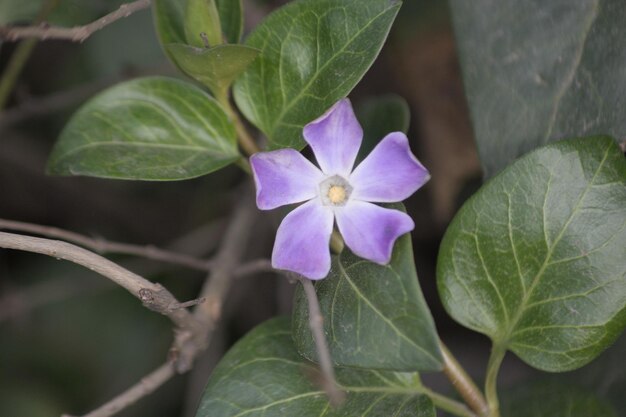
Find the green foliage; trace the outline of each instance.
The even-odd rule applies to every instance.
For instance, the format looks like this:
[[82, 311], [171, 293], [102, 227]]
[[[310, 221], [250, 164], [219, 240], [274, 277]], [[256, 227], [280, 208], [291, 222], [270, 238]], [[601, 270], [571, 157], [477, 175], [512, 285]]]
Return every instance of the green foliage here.
[[277, 318], [261, 324], [238, 342], [222, 359], [210, 377], [196, 416], [201, 417], [217, 416], [224, 417], [282, 417], [287, 416], [310, 417], [355, 417], [372, 416], [435, 417], [433, 403], [425, 396], [420, 394], [419, 379], [416, 374], [399, 374], [369, 370], [337, 369], [337, 380], [347, 393], [347, 401], [338, 408], [331, 408], [323, 391], [312, 382], [317, 371], [314, 365], [299, 356], [293, 344], [287, 318]]
[[503, 394], [504, 399], [501, 413], [503, 417], [583, 417], [618, 417], [609, 405], [591, 393], [576, 386], [551, 381], [526, 384], [511, 391]]
[[184, 21], [185, 11], [184, 7], [187, 2], [176, 0], [153, 0], [152, 3], [153, 16], [155, 24], [155, 29], [161, 44], [166, 45], [172, 43], [187, 43], [184, 25]]
[[259, 51], [244, 45], [237, 45], [223, 44], [210, 49], [198, 48], [183, 44], [168, 44], [164, 47], [183, 71], [205, 85], [214, 93], [224, 95], [232, 83], [254, 60], [258, 55]]
[[186, 0], [185, 20], [184, 27], [186, 39], [188, 44], [198, 47], [205, 47], [201, 34], [204, 34], [210, 46], [215, 46], [222, 43], [222, 37], [221, 26], [217, 8], [215, 4], [215, 0]]
[[[185, 11], [183, 2], [176, 0], [156, 0], [153, 4], [153, 12], [156, 30], [161, 44], [168, 58], [183, 72], [207, 86], [214, 94], [224, 96], [234, 80], [247, 68], [258, 55], [258, 49], [242, 45], [218, 45], [221, 41], [221, 32], [218, 27], [216, 32], [212, 31], [214, 18], [215, 4], [206, 0], [189, 0]], [[223, 0], [216, 3], [224, 35], [229, 42], [237, 43], [243, 29], [241, 4], [239, 0]], [[209, 34], [208, 39], [212, 47], [206, 49], [200, 36], [201, 31]]]
[[492, 337], [495, 344], [509, 348], [530, 365], [549, 371], [563, 371], [577, 368], [591, 361], [619, 335], [626, 323], [626, 265], [622, 260], [626, 258], [626, 159], [610, 137], [593, 137], [559, 142], [542, 148], [517, 161], [488, 183], [464, 205], [448, 229], [441, 246], [437, 271], [440, 294], [446, 309], [459, 323]]
[[313, 120], [329, 108], [339, 99], [347, 95], [361, 78], [378, 54], [401, 4], [399, 1], [379, 0], [306, 0], [293, 2], [276, 11], [254, 30], [245, 43], [261, 50], [261, 55], [235, 83], [234, 94], [236, 102], [246, 117], [266, 135], [272, 148], [292, 147], [300, 149], [305, 145], [300, 133], [303, 125]]
[[[443, 366], [438, 344], [438, 338], [431, 315], [420, 290], [415, 269], [410, 235], [406, 234], [396, 242], [391, 262], [384, 266], [358, 258], [346, 249], [338, 256], [333, 256], [331, 271], [326, 279], [318, 281], [315, 285], [324, 319], [324, 327], [333, 361], [338, 365], [401, 371], [438, 370]], [[296, 293], [293, 323], [294, 340], [300, 353], [312, 361], [316, 358], [315, 345], [309, 330], [307, 300], [300, 287]]]
[[569, 0], [535, 1], [500, 0], [452, 0], [451, 5], [466, 89], [479, 152], [487, 176], [493, 175], [517, 157], [539, 146], [558, 139], [600, 134], [609, 134], [621, 139], [626, 131], [626, 121], [623, 110], [623, 99], [626, 94], [626, 48], [613, 48], [626, 38], [626, 9], [622, 0], [601, 0], [573, 2]]
[[155, 77], [135, 80], [120, 84], [100, 94], [91, 100], [74, 115], [63, 131], [50, 157], [48, 169], [51, 173], [65, 175], [84, 175], [122, 179], [159, 180], [177, 180], [195, 177], [212, 172], [233, 162], [238, 158], [234, 128], [222, 108], [207, 94], [190, 84], [170, 78]]
[[384, 137], [389, 133], [399, 131], [407, 133], [410, 122], [410, 113], [408, 104], [402, 97], [392, 94], [370, 98], [356, 106], [355, 111], [364, 133], [363, 141], [356, 161], [362, 161]]
[[244, 27], [243, 14], [242, 0], [216, 0], [217, 8], [219, 12], [222, 31], [226, 41], [234, 44], [239, 42], [242, 36]]

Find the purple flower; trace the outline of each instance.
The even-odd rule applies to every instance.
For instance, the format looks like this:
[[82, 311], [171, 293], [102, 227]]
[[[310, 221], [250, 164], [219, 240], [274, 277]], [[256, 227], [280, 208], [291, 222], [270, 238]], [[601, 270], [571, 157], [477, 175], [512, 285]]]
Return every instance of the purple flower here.
[[400, 211], [381, 207], [371, 202], [385, 203], [403, 201], [429, 180], [429, 173], [410, 151], [407, 137], [401, 132], [389, 133], [353, 171], [353, 166], [362, 141], [363, 131], [356, 118], [349, 100], [344, 98], [319, 118], [304, 127], [303, 134], [314, 153], [321, 170], [292, 148], [254, 154], [250, 160], [256, 185], [256, 199], [259, 209], [268, 210], [292, 203], [307, 202], [289, 213], [279, 226], [272, 256], [273, 268], [293, 271], [312, 279], [320, 279], [327, 276], [331, 263], [329, 242], [335, 220], [347, 246], [358, 256], [380, 264], [389, 263], [395, 239], [414, 229], [414, 223], [408, 215]]

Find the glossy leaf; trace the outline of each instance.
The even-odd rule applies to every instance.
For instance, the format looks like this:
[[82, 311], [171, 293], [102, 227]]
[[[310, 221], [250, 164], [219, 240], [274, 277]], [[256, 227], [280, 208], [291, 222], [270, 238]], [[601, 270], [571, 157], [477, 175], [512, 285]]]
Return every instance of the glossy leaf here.
[[261, 50], [261, 55], [234, 85], [235, 101], [246, 117], [268, 137], [271, 148], [293, 147], [301, 148], [305, 145], [300, 133], [303, 126], [323, 113], [338, 100], [348, 94], [371, 65], [381, 48], [400, 6], [400, 1], [380, 0], [304, 0], [290, 3], [269, 16], [247, 39], [246, 44]]
[[[328, 277], [315, 283], [324, 321], [324, 327], [333, 360], [337, 365], [402, 371], [437, 370], [443, 365], [438, 345], [438, 339], [431, 315], [420, 290], [414, 264], [410, 235], [406, 234], [396, 242], [391, 262], [383, 266], [358, 258], [346, 249], [338, 256], [333, 256], [331, 270]], [[316, 359], [315, 345], [309, 330], [307, 300], [300, 287], [296, 293], [293, 324], [294, 339], [301, 354], [312, 360]]]
[[49, 171], [54, 174], [69, 175], [83, 175], [122, 179], [161, 180], [177, 180], [195, 177], [212, 172], [236, 160], [238, 155], [234, 128], [223, 110], [210, 96], [193, 85], [171, 78], [155, 77], [139, 79], [120, 84], [100, 94], [91, 100], [75, 114], [62, 132], [49, 160]]
[[363, 141], [357, 159], [357, 163], [365, 158], [382, 139], [389, 133], [397, 131], [407, 133], [410, 122], [410, 111], [407, 102], [402, 97], [392, 94], [382, 96], [374, 97], [356, 105], [355, 111], [364, 133]]
[[261, 324], [238, 342], [222, 359], [210, 377], [198, 410], [195, 417], [282, 417], [287, 416], [310, 417], [363, 417], [368, 416], [435, 417], [435, 411], [431, 401], [420, 393], [419, 379], [416, 374], [398, 374], [368, 370], [336, 369], [337, 380], [347, 393], [346, 402], [338, 408], [331, 408], [324, 393], [312, 380], [317, 371], [314, 365], [299, 356], [292, 342], [288, 318], [277, 318]]
[[207, 49], [202, 49], [182, 44], [169, 44], [164, 46], [183, 71], [208, 87], [214, 92], [224, 92], [232, 83], [254, 60], [258, 55], [259, 51], [244, 45], [232, 45], [226, 44]]
[[560, 383], [556, 381], [546, 381], [520, 385], [516, 388], [504, 393], [501, 415], [505, 417], [618, 417], [610, 405], [592, 393], [582, 388], [569, 384]]
[[496, 173], [517, 157], [548, 142], [568, 137], [607, 134], [622, 138], [626, 129], [626, 121], [623, 110], [626, 93], [626, 48], [614, 48], [626, 38], [626, 10], [621, 0], [600, 0], [584, 1], [558, 0], [549, 1], [485, 0], [472, 1], [451, 0], [451, 6], [464, 80], [481, 161], [488, 177]]
[[440, 295], [447, 310], [457, 321], [492, 338], [496, 344], [507, 347], [532, 366], [549, 371], [563, 371], [577, 368], [591, 361], [619, 335], [626, 323], [626, 225], [626, 159], [610, 137], [594, 137], [559, 142], [539, 149], [516, 162], [481, 188], [461, 209], [449, 227], [441, 245], [437, 272]]
[[233, 44], [239, 43], [242, 35], [244, 26], [242, 0], [216, 0], [216, 4], [219, 12], [222, 31], [226, 41]]

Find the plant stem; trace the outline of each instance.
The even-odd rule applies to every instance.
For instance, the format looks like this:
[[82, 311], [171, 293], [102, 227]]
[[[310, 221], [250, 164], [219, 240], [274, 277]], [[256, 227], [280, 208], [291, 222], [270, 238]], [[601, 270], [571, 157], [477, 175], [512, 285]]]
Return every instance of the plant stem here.
[[[0, 111], [4, 108], [14, 87], [15, 83], [38, 41], [37, 39], [28, 39], [19, 44], [13, 53], [2, 77], [0, 80]], [[38, 24], [45, 20], [57, 5], [58, 0], [49, 0], [43, 4], [34, 22]]]
[[247, 131], [242, 121], [237, 113], [232, 106], [228, 97], [228, 91], [214, 92], [217, 100], [222, 106], [232, 121], [236, 130], [239, 140], [239, 144], [245, 153], [249, 156], [253, 155], [261, 150]]
[[445, 396], [435, 392], [425, 387], [422, 387], [423, 393], [429, 397], [433, 402], [436, 407], [449, 413], [462, 417], [477, 417], [468, 407], [463, 404], [456, 401]]
[[481, 391], [447, 347], [440, 341], [440, 347], [444, 360], [444, 367], [443, 371], [446, 376], [451, 382], [457, 391], [472, 410], [481, 416], [487, 416], [489, 410], [485, 399]]
[[492, 347], [491, 355], [488, 362], [485, 386], [485, 390], [489, 412], [488, 417], [500, 417], [499, 406], [499, 402], [497, 392], [497, 378], [500, 367], [506, 352], [505, 348], [498, 344], [494, 344]]

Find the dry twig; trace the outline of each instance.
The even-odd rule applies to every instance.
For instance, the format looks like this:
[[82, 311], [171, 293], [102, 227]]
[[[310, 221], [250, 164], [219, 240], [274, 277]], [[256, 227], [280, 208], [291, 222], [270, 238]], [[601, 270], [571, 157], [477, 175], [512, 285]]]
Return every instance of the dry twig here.
[[177, 373], [184, 373], [190, 369], [194, 361], [208, 346], [216, 323], [220, 318], [223, 301], [231, 284], [234, 272], [244, 253], [246, 245], [250, 237], [253, 224], [257, 213], [247, 196], [242, 196], [241, 202], [236, 210], [226, 231], [222, 242], [211, 268], [213, 272], [208, 277], [199, 299], [204, 301], [196, 309], [193, 316], [193, 321], [201, 324], [193, 328], [192, 332], [178, 333], [172, 348], [173, 359], [169, 360], [144, 378], [138, 383], [95, 410], [82, 417], [108, 417], [127, 407], [155, 390], [170, 379]]
[[328, 346], [323, 329], [323, 317], [321, 313], [318, 299], [313, 285], [309, 279], [299, 276], [298, 278], [303, 286], [308, 301], [309, 315], [309, 324], [315, 342], [318, 359], [323, 377], [322, 385], [328, 396], [330, 402], [334, 407], [342, 404], [345, 399], [345, 392], [339, 389], [335, 376], [332, 362]]
[[132, 255], [138, 256], [158, 261], [170, 263], [179, 265], [193, 269], [204, 271], [209, 271], [210, 261], [195, 258], [184, 254], [166, 250], [150, 245], [145, 246], [129, 244], [125, 243], [113, 242], [98, 238], [93, 238], [73, 232], [53, 227], [3, 219], [0, 219], [0, 229], [11, 230], [36, 234], [52, 238], [61, 239], [65, 241], [74, 243], [102, 254], [109, 253], [114, 253]]
[[85, 267], [107, 278], [126, 289], [141, 301], [147, 308], [165, 315], [178, 327], [182, 329], [193, 329], [195, 320], [189, 312], [183, 309], [174, 309], [170, 307], [180, 304], [169, 291], [159, 284], [153, 283], [138, 275], [101, 256], [70, 243], [65, 242], [10, 233], [0, 232], [0, 247], [43, 254], [59, 259], [67, 260]]
[[37, 26], [16, 27], [0, 27], [0, 39], [12, 41], [29, 38], [33, 38], [45, 40], [50, 39], [69, 40], [75, 42], [83, 42], [94, 33], [122, 18], [127, 17], [136, 12], [150, 7], [151, 0], [137, 0], [131, 3], [123, 4], [116, 10], [86, 25], [69, 28], [53, 26], [46, 24], [41, 24]]

